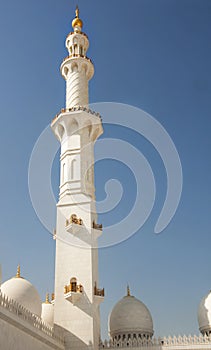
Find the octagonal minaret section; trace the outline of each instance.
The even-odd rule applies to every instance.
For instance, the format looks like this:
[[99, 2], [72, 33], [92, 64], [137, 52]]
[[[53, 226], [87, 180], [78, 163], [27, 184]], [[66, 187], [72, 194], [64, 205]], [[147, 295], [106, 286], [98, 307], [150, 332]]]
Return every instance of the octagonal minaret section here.
[[72, 26], [74, 31], [69, 33], [67, 36], [65, 44], [69, 54], [69, 56], [65, 58], [61, 65], [61, 73], [66, 81], [66, 108], [69, 108], [77, 106], [84, 106], [88, 105], [89, 101], [88, 84], [89, 80], [93, 77], [94, 72], [94, 68], [93, 64], [86, 54], [89, 46], [89, 42], [88, 38], [86, 34], [82, 32], [83, 23], [79, 16], [79, 10], [77, 6], [76, 11], [76, 17], [72, 22]]

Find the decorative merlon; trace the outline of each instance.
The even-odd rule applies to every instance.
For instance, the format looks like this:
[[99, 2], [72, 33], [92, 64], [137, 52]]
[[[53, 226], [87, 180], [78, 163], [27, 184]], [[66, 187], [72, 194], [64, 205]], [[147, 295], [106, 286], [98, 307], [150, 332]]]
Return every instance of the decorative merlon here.
[[204, 347], [205, 349], [207, 345], [211, 345], [211, 335], [207, 336], [199, 335], [200, 336], [195, 335], [191, 335], [187, 336], [186, 335], [180, 336], [172, 336], [160, 338], [147, 339], [146, 337], [135, 337], [131, 334], [129, 338], [128, 337], [123, 340], [112, 340], [101, 342], [99, 348], [102, 349], [117, 348], [122, 348], [135, 347], [133, 348], [148, 347], [160, 348], [163, 347], [174, 347], [189, 346], [200, 346], [200, 350]]
[[38, 329], [50, 337], [56, 340], [59, 344], [64, 344], [64, 340], [62, 336], [55, 333], [54, 328], [44, 323], [40, 317], [32, 313], [21, 305], [12, 299], [10, 299], [0, 291], [0, 307], [1, 307], [8, 311], [12, 314], [25, 321], [31, 326], [36, 327], [34, 328]]

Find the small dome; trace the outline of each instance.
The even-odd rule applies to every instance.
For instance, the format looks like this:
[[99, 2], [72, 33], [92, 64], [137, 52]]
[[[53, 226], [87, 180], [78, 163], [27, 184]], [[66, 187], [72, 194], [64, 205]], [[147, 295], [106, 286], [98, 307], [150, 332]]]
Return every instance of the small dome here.
[[74, 20], [73, 18], [72, 25], [73, 28], [78, 27], [82, 28], [83, 27], [83, 23], [81, 19], [79, 18], [75, 18]]
[[198, 308], [198, 319], [199, 329], [202, 334], [210, 334], [211, 332], [211, 290], [201, 301]]
[[28, 281], [20, 276], [20, 270], [18, 270], [16, 277], [14, 277], [7, 281], [2, 284], [0, 289], [2, 294], [6, 295], [9, 299], [12, 299], [34, 314], [39, 316], [40, 318], [41, 314], [41, 310], [42, 306], [41, 300], [37, 291], [33, 285]]
[[41, 316], [42, 320], [50, 326], [53, 327], [54, 323], [54, 306], [53, 304], [49, 302], [49, 297], [47, 293], [46, 297], [46, 301], [43, 303], [42, 304], [42, 312]]
[[152, 337], [153, 333], [153, 323], [152, 318], [150, 312], [146, 306], [139, 300], [132, 296], [131, 297], [129, 292], [128, 295], [122, 298], [114, 307], [110, 315], [109, 320], [109, 327], [110, 335], [112, 339], [121, 337], [135, 334], [142, 337]]

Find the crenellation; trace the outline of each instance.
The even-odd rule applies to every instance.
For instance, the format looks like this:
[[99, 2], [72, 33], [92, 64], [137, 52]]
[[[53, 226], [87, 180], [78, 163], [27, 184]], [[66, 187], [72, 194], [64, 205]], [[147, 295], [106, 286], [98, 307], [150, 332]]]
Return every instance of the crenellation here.
[[117, 339], [112, 340], [100, 342], [100, 349], [119, 348], [126, 348], [130, 347], [135, 348], [139, 348], [143, 349], [145, 346], [148, 350], [150, 346], [154, 349], [171, 348], [177, 348], [184, 345], [186, 349], [190, 349], [190, 347], [195, 346], [203, 346], [200, 348], [204, 349], [203, 345], [211, 345], [211, 336], [195, 335], [171, 336], [160, 338], [155, 338], [149, 339], [142, 337], [135, 337], [131, 334], [128, 339], [123, 339], [115, 340]]
[[34, 327], [38, 329], [46, 334], [51, 337], [55, 339], [62, 344], [64, 343], [64, 340], [62, 336], [55, 333], [54, 328], [44, 323], [42, 319], [38, 316], [32, 313], [14, 300], [10, 299], [0, 291], [0, 307], [7, 310], [11, 313], [15, 315], [19, 318], [22, 319]]

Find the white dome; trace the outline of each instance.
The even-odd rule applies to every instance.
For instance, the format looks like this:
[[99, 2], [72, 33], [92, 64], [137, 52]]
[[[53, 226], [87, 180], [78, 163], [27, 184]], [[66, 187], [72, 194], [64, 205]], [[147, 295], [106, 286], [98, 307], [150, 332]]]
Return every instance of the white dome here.
[[208, 333], [207, 334], [211, 333], [211, 290], [201, 301], [199, 305], [198, 312], [198, 319], [199, 329], [202, 334]]
[[50, 326], [53, 327], [54, 323], [54, 305], [50, 303], [44, 302], [46, 303], [42, 303], [42, 312], [41, 316], [42, 320]]
[[109, 320], [109, 329], [111, 338], [125, 336], [123, 335], [135, 334], [139, 336], [152, 337], [153, 333], [153, 323], [152, 318], [150, 312], [146, 306], [139, 300], [132, 296], [128, 295], [120, 300], [114, 307], [110, 315]]
[[41, 314], [42, 303], [38, 293], [34, 286], [28, 281], [21, 277], [14, 277], [7, 281], [2, 284], [0, 290], [1, 288], [1, 293], [5, 295], [10, 299], [12, 299], [34, 314], [39, 316], [40, 318]]

